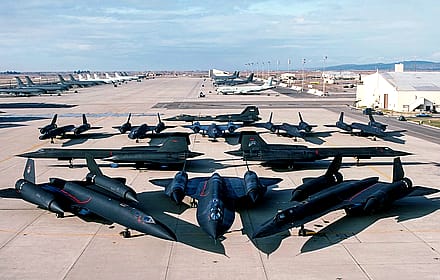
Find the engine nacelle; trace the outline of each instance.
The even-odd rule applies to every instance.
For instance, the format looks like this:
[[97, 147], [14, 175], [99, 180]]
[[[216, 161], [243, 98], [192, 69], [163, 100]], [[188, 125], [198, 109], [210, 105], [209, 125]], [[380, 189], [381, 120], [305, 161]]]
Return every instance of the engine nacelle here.
[[407, 178], [403, 178], [402, 180], [389, 184], [384, 184], [381, 188], [368, 197], [364, 206], [363, 211], [369, 214], [385, 208], [391, 205], [394, 201], [403, 197], [407, 195], [412, 187], [412, 182]]
[[308, 198], [308, 197], [325, 189], [340, 183], [343, 181], [343, 175], [339, 172], [336, 173], [327, 175], [327, 174], [307, 181], [292, 191], [291, 201], [302, 201]]
[[265, 193], [267, 189], [267, 188], [263, 186], [260, 182], [258, 177], [256, 173], [252, 171], [249, 170], [245, 173], [244, 178], [244, 183], [246, 191], [246, 195], [250, 198], [251, 202], [254, 203], [258, 201]]
[[103, 176], [88, 174], [86, 178], [97, 186], [104, 190], [109, 192], [119, 197], [128, 201], [138, 202], [136, 192], [131, 188], [119, 180], [105, 176]]
[[186, 172], [182, 171], [179, 171], [174, 177], [170, 185], [166, 188], [165, 192], [176, 204], [180, 204], [185, 196], [185, 190], [187, 186], [188, 180], [188, 176]]
[[132, 127], [130, 123], [124, 123], [123, 125], [119, 127], [119, 130], [121, 134], [127, 133], [126, 132], [131, 130]]
[[64, 212], [56, 200], [55, 196], [51, 193], [36, 185], [32, 183], [22, 179], [21, 179], [16, 182], [15, 187], [17, 192], [20, 193], [23, 199], [24, 200], [37, 205], [52, 212], [62, 215]]

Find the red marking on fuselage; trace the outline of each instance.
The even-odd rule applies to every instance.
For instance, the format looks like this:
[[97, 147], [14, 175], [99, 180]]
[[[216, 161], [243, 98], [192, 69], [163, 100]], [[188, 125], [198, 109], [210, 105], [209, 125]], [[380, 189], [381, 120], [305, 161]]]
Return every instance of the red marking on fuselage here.
[[91, 201], [92, 198], [90, 197], [86, 200], [85, 201], [81, 201], [76, 197], [73, 195], [69, 193], [64, 190], [61, 190], [61, 192], [70, 198], [74, 201], [79, 204], [86, 204]]
[[203, 197], [208, 195], [210, 193], [205, 193], [207, 186], [208, 181], [205, 181], [204, 185], [200, 193], [200, 196]]
[[349, 201], [351, 201], [358, 196], [369, 189], [375, 186], [377, 183], [374, 183], [374, 184], [365, 189], [362, 190], [357, 193], [351, 197], [350, 196]]

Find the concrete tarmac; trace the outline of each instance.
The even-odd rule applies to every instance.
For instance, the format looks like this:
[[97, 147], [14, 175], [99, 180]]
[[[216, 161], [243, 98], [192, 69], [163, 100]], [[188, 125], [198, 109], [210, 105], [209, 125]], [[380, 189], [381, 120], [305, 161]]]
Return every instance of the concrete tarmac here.
[[[368, 217], [347, 217], [343, 211], [336, 211], [306, 224], [306, 228], [318, 233], [312, 236], [299, 237], [297, 228], [271, 237], [255, 240], [250, 239], [254, 229], [281, 209], [288, 207], [291, 190], [302, 183], [302, 178], [318, 176], [324, 173], [331, 159], [305, 164], [296, 164], [294, 170], [280, 170], [262, 166], [254, 161], [248, 166], [260, 176], [284, 178], [278, 187], [266, 193], [266, 201], [254, 208], [237, 212], [234, 224], [221, 242], [213, 242], [196, 223], [196, 209], [189, 207], [189, 199], [185, 197], [186, 206], [175, 206], [163, 193], [161, 188], [151, 185], [148, 180], [154, 178], [166, 178], [174, 176], [175, 170], [137, 170], [132, 167], [111, 168], [108, 162], [98, 161], [105, 175], [127, 178], [127, 183], [137, 191], [144, 210], [174, 230], [179, 242], [171, 242], [133, 232], [134, 237], [125, 240], [120, 236], [121, 226], [86, 221], [74, 216], [58, 219], [55, 215], [22, 200], [0, 198], [0, 265], [1, 279], [242, 279], [440, 279], [440, 193], [430, 196], [409, 198], [396, 202], [391, 210]], [[275, 123], [287, 122], [297, 123], [299, 110], [307, 122], [319, 125], [314, 131], [333, 131], [330, 136], [307, 142], [265, 133], [261, 135], [268, 143], [284, 143], [317, 146], [383, 146], [414, 153], [402, 158], [406, 175], [417, 185], [440, 188], [440, 147], [438, 142], [428, 141], [418, 134], [405, 134], [405, 144], [351, 136], [323, 126], [337, 121], [340, 110], [353, 101], [348, 98], [301, 96], [290, 94], [278, 94], [274, 91], [244, 96], [217, 95], [209, 81], [198, 78], [182, 77], [178, 78], [160, 78], [129, 83], [116, 87], [109, 85], [78, 89], [78, 93], [67, 93], [59, 96], [13, 97], [0, 99], [1, 118], [0, 129], [0, 189], [13, 187], [16, 180], [22, 177], [25, 159], [13, 155], [48, 147], [62, 147], [68, 140], [70, 148], [114, 148], [133, 145], [148, 145], [147, 138], [138, 144], [111, 128], [125, 122], [128, 114], [133, 113], [131, 124], [137, 125], [145, 122], [153, 126], [157, 121], [155, 114], [160, 113], [164, 119], [182, 113], [208, 115], [240, 112], [247, 104], [260, 106], [262, 121], [266, 121], [273, 110]], [[209, 176], [215, 171], [223, 175], [243, 176], [247, 168], [242, 160], [228, 155], [224, 151], [239, 149], [221, 138], [214, 142], [199, 135], [191, 135], [191, 150], [206, 154], [188, 163], [189, 176]], [[55, 113], [59, 114], [58, 125], [81, 123], [80, 114], [87, 113], [91, 124], [104, 127], [95, 131], [113, 135], [102, 139], [74, 140], [56, 139], [54, 145], [48, 140], [40, 141], [38, 129], [51, 121], [38, 118], [44, 116], [49, 118]], [[360, 161], [359, 166], [353, 158], [344, 158], [342, 172], [346, 180], [376, 176], [389, 183], [392, 176], [392, 158], [376, 158]], [[39, 158], [36, 162], [37, 182], [45, 182], [53, 176], [68, 179], [83, 179], [88, 171], [83, 160], [74, 160], [75, 168], [68, 168], [68, 162]], [[362, 120], [360, 112], [345, 116], [347, 122]], [[168, 131], [190, 131], [179, 126]], [[6, 117], [20, 116], [19, 121], [9, 121]], [[200, 90], [207, 94], [205, 98], [198, 98]], [[177, 122], [166, 122], [171, 125], [185, 124]], [[394, 123], [390, 123], [390, 130], [397, 128]]]

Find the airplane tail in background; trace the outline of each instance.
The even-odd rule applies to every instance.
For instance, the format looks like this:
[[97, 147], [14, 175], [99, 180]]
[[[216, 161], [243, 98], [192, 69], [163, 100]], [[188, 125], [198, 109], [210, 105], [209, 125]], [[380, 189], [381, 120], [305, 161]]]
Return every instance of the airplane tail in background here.
[[18, 86], [21, 87], [25, 87], [26, 86], [18, 76], [15, 77], [15, 78]]
[[272, 124], [273, 111], [272, 113], [271, 111], [270, 116], [268, 122], [270, 124]]
[[34, 160], [30, 159], [28, 159], [23, 173], [23, 178], [28, 182], [35, 184], [35, 167]]
[[[76, 81], [76, 80], [72, 74], [69, 74], [69, 77], [71, 81]], [[79, 73], [78, 76], [80, 75]], [[80, 77], [80, 79], [81, 79], [81, 78]]]
[[29, 76], [25, 76], [25, 78], [27, 82], [28, 85], [30, 86], [34, 86], [35, 85], [32, 80], [31, 80]]
[[59, 74], [58, 75], [60, 82], [66, 82], [64, 78]]
[[87, 115], [83, 114], [82, 115], [83, 124], [87, 124], [88, 123], [87, 120], [86, 116]]
[[264, 84], [266, 86], [272, 86], [273, 84], [273, 77], [269, 77]]
[[404, 173], [403, 167], [401, 162], [400, 157], [396, 157], [394, 160], [393, 165], [393, 182], [399, 181], [403, 179], [405, 174]]
[[258, 149], [267, 146], [267, 143], [262, 139], [258, 133], [254, 132], [243, 131], [240, 135], [239, 142], [241, 145], [241, 150], [246, 151], [248, 151], [252, 149]]
[[57, 115], [56, 113], [53, 117], [52, 122], [51, 120], [51, 125], [55, 125], [57, 120]]
[[344, 122], [343, 117], [344, 119], [344, 112], [341, 112], [339, 118], [339, 120], [342, 124]]
[[158, 150], [158, 152], [183, 152], [188, 151], [188, 145], [189, 139], [185, 139], [190, 137], [169, 137]]
[[250, 73], [250, 74], [247, 79], [248, 82], [252, 82], [254, 77], [254, 73]]
[[241, 113], [240, 115], [243, 116], [254, 115], [258, 116], [259, 115], [259, 111], [258, 107], [254, 106], [247, 106]]
[[304, 123], [302, 116], [300, 112], [298, 112], [299, 118], [301, 123]]

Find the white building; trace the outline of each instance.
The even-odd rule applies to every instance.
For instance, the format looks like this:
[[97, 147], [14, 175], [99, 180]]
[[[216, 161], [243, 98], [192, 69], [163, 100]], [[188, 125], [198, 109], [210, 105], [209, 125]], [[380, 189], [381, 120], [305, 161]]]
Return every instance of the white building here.
[[373, 74], [362, 77], [363, 84], [357, 85], [356, 99], [358, 107], [367, 107], [385, 109], [403, 112], [409, 112], [417, 110], [421, 110], [432, 111], [433, 107], [440, 104], [440, 72], [404, 72], [400, 65], [395, 69], [402, 72], [391, 72], [381, 73], [377, 72]]

